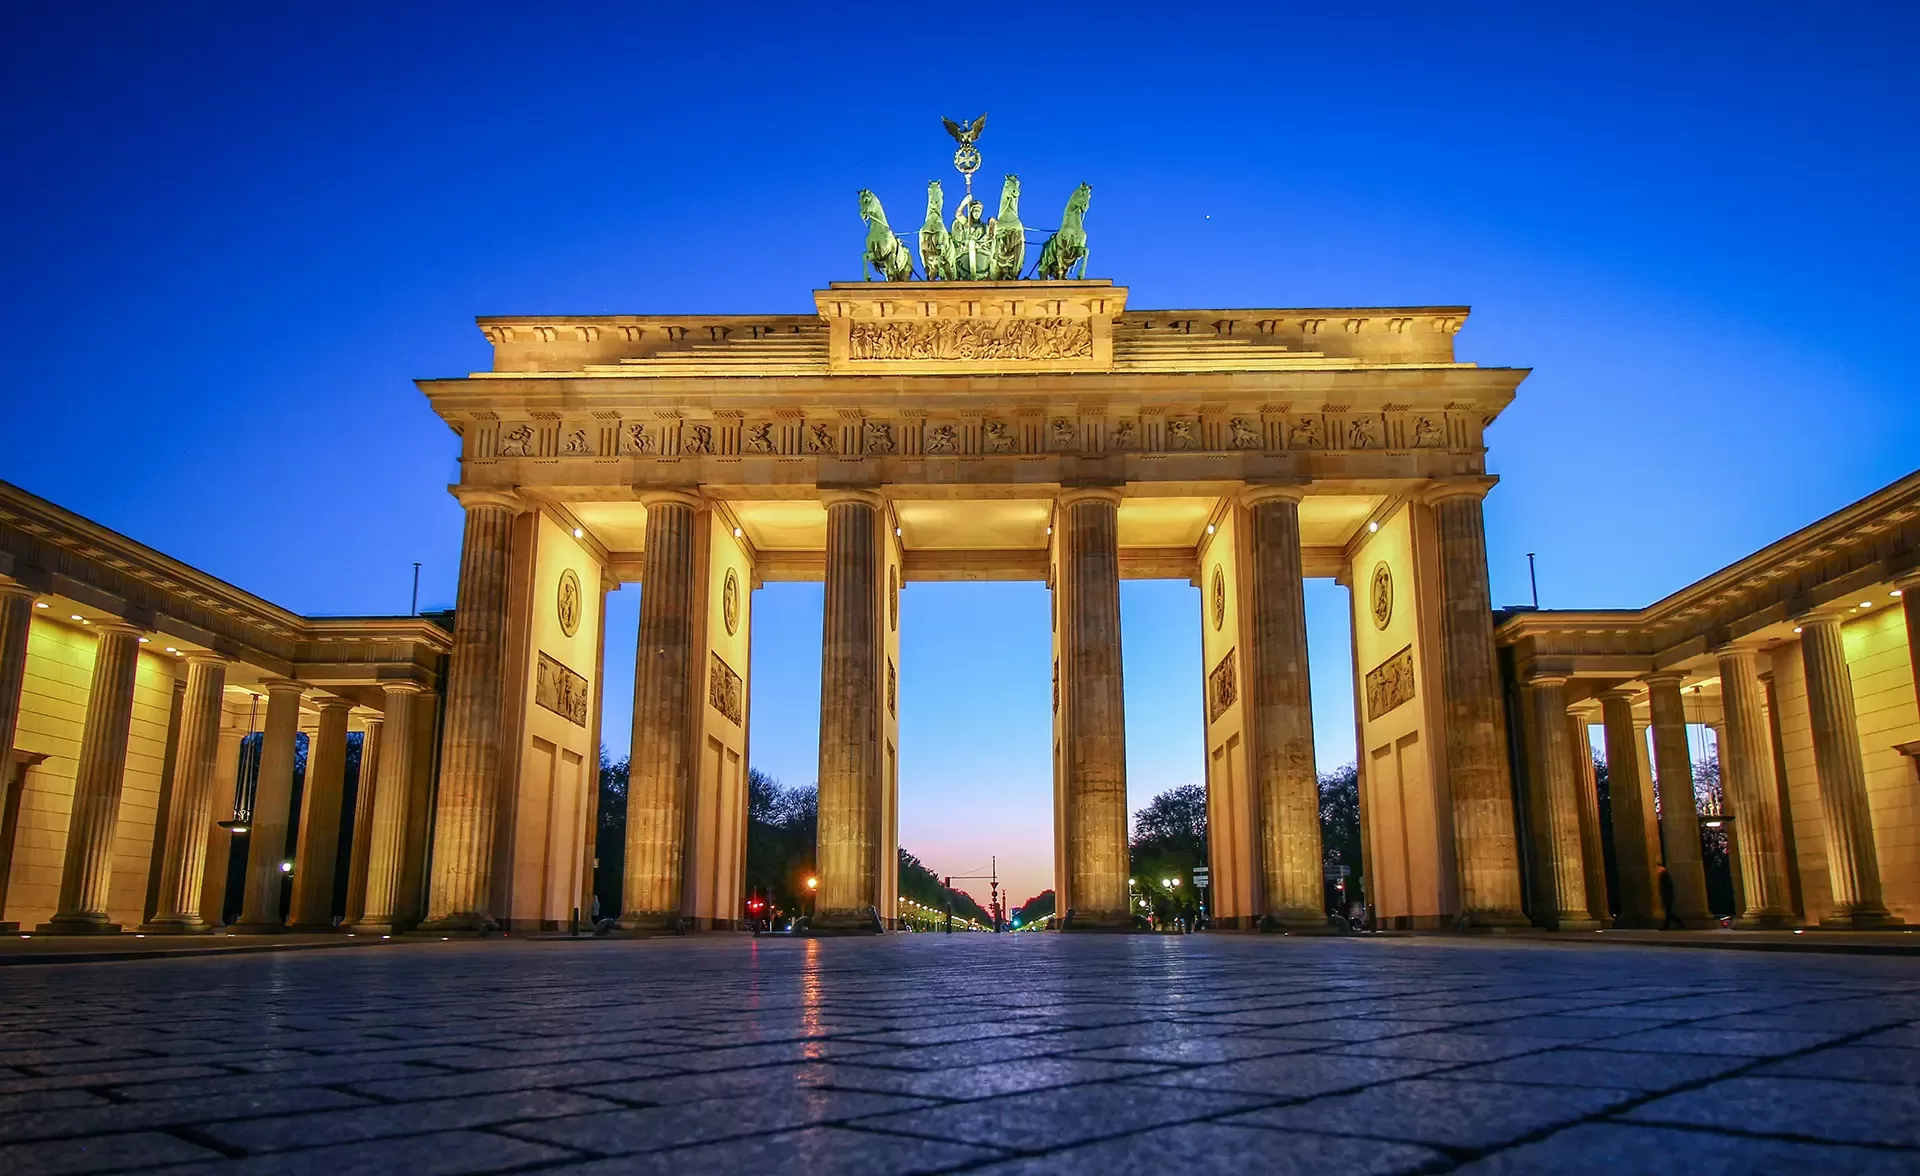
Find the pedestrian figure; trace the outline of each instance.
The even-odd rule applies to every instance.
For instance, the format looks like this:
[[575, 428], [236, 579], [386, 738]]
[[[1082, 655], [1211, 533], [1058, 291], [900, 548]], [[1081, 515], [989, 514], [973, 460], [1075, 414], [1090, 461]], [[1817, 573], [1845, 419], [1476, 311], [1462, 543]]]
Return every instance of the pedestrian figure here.
[[1661, 866], [1658, 871], [1657, 880], [1659, 894], [1664, 910], [1663, 920], [1661, 930], [1666, 930], [1670, 927], [1684, 927], [1677, 918], [1674, 911], [1675, 903], [1675, 886], [1672, 876], [1665, 866]]

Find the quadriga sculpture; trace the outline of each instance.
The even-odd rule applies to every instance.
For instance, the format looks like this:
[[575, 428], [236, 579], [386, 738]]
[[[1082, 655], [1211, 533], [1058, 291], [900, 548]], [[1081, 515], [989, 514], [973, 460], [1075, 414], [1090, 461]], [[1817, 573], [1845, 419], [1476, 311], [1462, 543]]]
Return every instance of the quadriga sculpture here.
[[1079, 278], [1085, 279], [1088, 250], [1083, 220], [1090, 203], [1091, 185], [1083, 182], [1077, 187], [1068, 200], [1062, 219], [1061, 227], [1048, 238], [1042, 248], [1036, 269], [1036, 277], [1043, 280], [1065, 280], [1070, 278], [1075, 265], [1079, 265]]
[[879, 200], [871, 190], [862, 190], [859, 194], [861, 216], [867, 222], [868, 230], [863, 257], [863, 276], [871, 281], [873, 270], [877, 270], [885, 281], [909, 281], [914, 275], [911, 255], [905, 243], [891, 230]]
[[926, 216], [919, 234], [922, 270], [927, 280], [950, 280], [954, 277], [951, 236], [944, 223], [944, 202], [941, 184], [936, 180], [929, 183]]
[[1020, 279], [1024, 268], [1024, 227], [1019, 219], [1018, 206], [1021, 183], [1016, 175], [1009, 174], [1005, 177], [998, 214], [990, 224], [990, 256], [989, 277], [996, 281], [1008, 281]]

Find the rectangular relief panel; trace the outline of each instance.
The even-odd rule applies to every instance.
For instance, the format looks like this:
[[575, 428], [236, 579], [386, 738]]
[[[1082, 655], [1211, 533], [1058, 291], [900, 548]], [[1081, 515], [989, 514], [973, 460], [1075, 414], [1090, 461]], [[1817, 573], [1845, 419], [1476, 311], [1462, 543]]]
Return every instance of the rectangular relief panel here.
[[566, 719], [575, 725], [584, 728], [588, 725], [588, 711], [590, 692], [588, 680], [542, 651], [538, 655], [535, 700], [538, 705]]

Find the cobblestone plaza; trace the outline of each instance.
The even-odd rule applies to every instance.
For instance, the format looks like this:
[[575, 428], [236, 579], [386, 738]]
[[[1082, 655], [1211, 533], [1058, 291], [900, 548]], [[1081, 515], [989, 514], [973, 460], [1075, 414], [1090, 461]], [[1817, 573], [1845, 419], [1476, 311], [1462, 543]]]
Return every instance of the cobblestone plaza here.
[[562, 1169], [690, 1173], [1073, 1172], [1728, 1171], [1914, 1172], [1920, 1160], [1920, 983], [1910, 957], [1618, 947], [1503, 939], [966, 935], [807, 940], [731, 937], [643, 941], [426, 942], [235, 956], [0, 968], [0, 1171], [17, 1174], [128, 1171], [457, 1173]]

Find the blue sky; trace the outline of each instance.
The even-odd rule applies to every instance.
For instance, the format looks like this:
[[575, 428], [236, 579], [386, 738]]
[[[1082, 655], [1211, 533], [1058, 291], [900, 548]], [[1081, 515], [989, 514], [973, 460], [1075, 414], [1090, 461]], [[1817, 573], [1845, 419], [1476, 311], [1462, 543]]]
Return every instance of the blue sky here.
[[[1021, 174], [1031, 223], [1089, 180], [1093, 271], [1130, 286], [1136, 306], [1472, 304], [1461, 357], [1536, 369], [1488, 439], [1501, 485], [1486, 505], [1495, 600], [1526, 599], [1526, 551], [1538, 551], [1543, 605], [1642, 605], [1915, 468], [1915, 160], [1920, 158], [1920, 38], [1912, 5], [1419, 5], [1194, 13], [1158, 6], [1000, 11], [572, 6], [184, 4], [10, 7], [0, 47], [0, 306], [8, 326], [1, 476], [289, 607], [317, 613], [404, 611], [414, 559], [428, 605], [452, 601], [461, 515], [446, 493], [456, 447], [409, 381], [484, 366], [476, 313], [806, 310], [816, 285], [857, 275], [856, 189], [870, 187], [908, 220], [928, 178], [948, 176], [950, 148], [937, 119], [989, 111], [985, 172]], [[1022, 895], [1050, 870], [1044, 589], [1030, 585], [915, 585], [904, 598], [902, 840], [946, 872], [1011, 858]], [[1125, 595], [1131, 781], [1136, 800], [1200, 774], [1198, 602], [1185, 584], [1128, 584]], [[792, 783], [813, 778], [820, 589], [779, 584], [757, 594], [753, 759]], [[1352, 757], [1343, 591], [1310, 584], [1317, 729], [1323, 766]], [[624, 725], [636, 590], [614, 597], [608, 726]], [[969, 659], [984, 641], [1005, 657], [992, 675]]]

